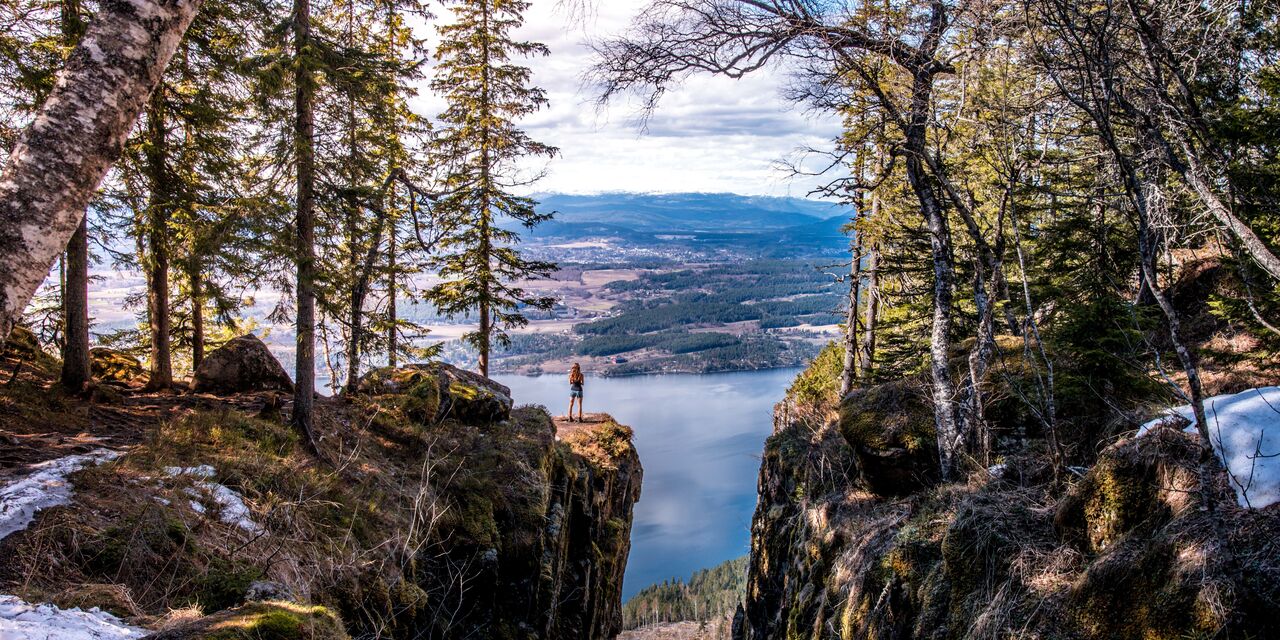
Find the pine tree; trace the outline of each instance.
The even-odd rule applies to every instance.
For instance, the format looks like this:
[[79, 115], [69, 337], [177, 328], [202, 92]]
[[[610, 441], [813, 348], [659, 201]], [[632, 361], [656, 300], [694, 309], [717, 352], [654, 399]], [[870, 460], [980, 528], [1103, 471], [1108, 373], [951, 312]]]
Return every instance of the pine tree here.
[[330, 134], [317, 140], [321, 152], [317, 170], [326, 179], [317, 194], [318, 224], [327, 231], [318, 235], [320, 267], [324, 274], [317, 292], [326, 326], [338, 328], [344, 348], [327, 350], [329, 368], [334, 374], [331, 387], [354, 389], [366, 354], [381, 349], [387, 333], [379, 330], [392, 306], [389, 297], [380, 308], [374, 297], [374, 285], [386, 277], [391, 264], [383, 261], [383, 245], [393, 246], [399, 220], [394, 205], [399, 188], [416, 183], [410, 177], [415, 171], [412, 149], [425, 131], [424, 123], [409, 109], [407, 99], [414, 94], [410, 82], [421, 77], [419, 60], [426, 48], [405, 21], [408, 16], [428, 17], [424, 6], [412, 0], [389, 3], [367, 3], [345, 0], [335, 3], [326, 16], [334, 42], [326, 52], [327, 80], [325, 95], [316, 115]]
[[317, 83], [311, 49], [313, 43], [310, 0], [294, 0], [292, 16], [295, 105], [293, 122], [294, 126], [295, 216], [294, 258], [296, 269], [296, 318], [295, 393], [291, 420], [313, 450], [317, 447], [313, 432], [315, 381], [315, 296], [316, 274], [315, 233], [315, 102]]
[[529, 156], [551, 158], [557, 149], [531, 140], [515, 123], [548, 104], [543, 91], [530, 85], [531, 69], [511, 63], [512, 56], [549, 55], [542, 44], [514, 40], [510, 33], [521, 26], [528, 2], [519, 0], [456, 0], [450, 4], [456, 20], [438, 29], [442, 39], [436, 55], [439, 64], [431, 87], [447, 100], [449, 107], [439, 116], [440, 130], [432, 145], [434, 161], [447, 173], [437, 212], [455, 230], [443, 241], [438, 266], [442, 282], [428, 294], [442, 313], [451, 316], [473, 313], [478, 314], [478, 329], [465, 337], [479, 351], [479, 372], [488, 376], [492, 341], [506, 342], [506, 329], [527, 324], [521, 306], [549, 309], [555, 300], [533, 295], [516, 285], [519, 280], [547, 276], [556, 268], [553, 264], [524, 258], [514, 245], [519, 235], [500, 225], [507, 218], [530, 229], [551, 216], [535, 211], [535, 200], [514, 194], [512, 190], [532, 183], [537, 177], [521, 177], [516, 161]]

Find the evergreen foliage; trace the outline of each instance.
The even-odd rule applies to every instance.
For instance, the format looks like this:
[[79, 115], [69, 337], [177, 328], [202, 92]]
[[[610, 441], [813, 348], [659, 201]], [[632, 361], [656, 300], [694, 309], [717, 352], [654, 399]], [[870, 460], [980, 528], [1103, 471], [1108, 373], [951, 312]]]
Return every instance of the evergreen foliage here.
[[514, 283], [532, 277], [548, 277], [556, 267], [548, 262], [526, 259], [515, 245], [520, 235], [499, 225], [505, 217], [530, 229], [551, 216], [535, 212], [535, 200], [514, 194], [513, 189], [533, 183], [538, 176], [523, 175], [517, 162], [529, 156], [551, 158], [557, 149], [533, 140], [517, 127], [516, 121], [548, 104], [543, 91], [530, 86], [531, 69], [511, 62], [514, 57], [545, 56], [550, 52], [541, 44], [514, 40], [511, 33], [520, 27], [530, 3], [518, 0], [458, 0], [448, 4], [455, 15], [452, 23], [439, 27], [442, 41], [436, 51], [437, 69], [431, 87], [446, 99], [449, 107], [439, 116], [439, 128], [431, 146], [433, 161], [444, 169], [444, 194], [435, 207], [450, 232], [443, 239], [435, 265], [443, 282], [434, 287], [428, 295], [446, 316], [477, 312], [480, 327], [466, 338], [478, 350], [480, 373], [487, 375], [492, 342], [506, 343], [506, 329], [528, 324], [520, 308], [550, 309], [555, 299], [534, 295]]
[[705, 622], [733, 615], [745, 596], [748, 557], [744, 556], [720, 564], [714, 567], [695, 571], [687, 582], [678, 577], [642, 588], [623, 605], [623, 629], [633, 629], [647, 625], [687, 621]]

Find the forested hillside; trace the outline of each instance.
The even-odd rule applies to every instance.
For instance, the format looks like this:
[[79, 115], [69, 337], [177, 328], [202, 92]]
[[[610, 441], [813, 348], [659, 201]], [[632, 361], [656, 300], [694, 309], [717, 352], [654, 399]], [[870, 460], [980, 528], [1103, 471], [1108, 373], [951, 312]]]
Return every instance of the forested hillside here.
[[633, 629], [648, 625], [689, 621], [705, 623], [732, 616], [745, 596], [747, 564], [747, 557], [742, 557], [722, 563], [714, 567], [697, 571], [685, 582], [681, 577], [643, 588], [628, 600], [623, 607], [623, 629]]

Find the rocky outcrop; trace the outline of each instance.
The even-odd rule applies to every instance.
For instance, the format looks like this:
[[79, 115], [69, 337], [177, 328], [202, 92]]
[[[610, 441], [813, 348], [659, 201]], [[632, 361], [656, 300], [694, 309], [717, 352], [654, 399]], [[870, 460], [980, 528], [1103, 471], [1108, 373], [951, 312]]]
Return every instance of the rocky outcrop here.
[[356, 393], [371, 396], [391, 397], [401, 403], [412, 419], [421, 423], [432, 424], [448, 419], [475, 424], [484, 424], [509, 419], [513, 403], [510, 389], [483, 376], [443, 363], [412, 364], [405, 367], [376, 369], [364, 375], [357, 383]]
[[[620, 632], [622, 581], [629, 553], [633, 505], [638, 501], [643, 472], [628, 428], [603, 415], [560, 432], [542, 407], [511, 408], [505, 389], [443, 365], [399, 373], [346, 398], [318, 398], [316, 426], [322, 460], [303, 446], [293, 428], [280, 420], [252, 418], [243, 397], [202, 397], [107, 465], [80, 470], [57, 485], [75, 488], [24, 529], [0, 539], [0, 594], [23, 588], [62, 608], [101, 606], [134, 626], [156, 630], [170, 610], [188, 608], [181, 618], [164, 620], [162, 638], [276, 638], [295, 640], [458, 638], [601, 640]], [[70, 399], [44, 411], [83, 412], [82, 400]], [[493, 420], [460, 420], [458, 416], [495, 416]]]
[[842, 400], [839, 412], [839, 430], [856, 455], [859, 478], [865, 487], [878, 495], [893, 496], [906, 495], [930, 485], [937, 480], [938, 457], [933, 417], [923, 383], [915, 380], [904, 380], [854, 390]]
[[273, 391], [292, 392], [294, 387], [291, 379], [264, 343], [254, 335], [250, 334], [233, 339], [207, 355], [195, 372], [191, 390], [202, 393], [225, 394], [260, 391]]
[[621, 588], [630, 545], [632, 509], [639, 496], [643, 472], [628, 429], [609, 419], [559, 441], [551, 418], [540, 408], [521, 408], [510, 419], [488, 425], [484, 430], [449, 419], [436, 426], [439, 441], [461, 465], [453, 482], [441, 490], [448, 507], [437, 525], [444, 544], [430, 546], [417, 555], [410, 570], [403, 568], [391, 574], [365, 575], [348, 583], [338, 606], [354, 628], [380, 628], [390, 637], [611, 639], [621, 631]]
[[41, 355], [43, 351], [35, 334], [28, 328], [18, 325], [13, 328], [3, 343], [3, 352], [8, 355], [25, 359], [33, 359]]
[[94, 379], [103, 382], [128, 385], [145, 383], [148, 377], [148, 373], [142, 365], [139, 359], [124, 352], [104, 347], [94, 347], [89, 351], [91, 371]]
[[1239, 509], [1223, 473], [1213, 473], [1208, 495], [1200, 491], [1201, 453], [1192, 436], [1174, 430], [1121, 441], [1103, 451], [1092, 468], [1063, 491], [1039, 460], [1008, 457], [1001, 473], [979, 472], [966, 483], [927, 487], [890, 497], [869, 490], [859, 448], [875, 441], [848, 437], [850, 415], [813, 415], [784, 404], [761, 462], [759, 503], [753, 520], [747, 596], [736, 639], [840, 638], [957, 639], [1005, 637], [1110, 640], [1199, 637], [1280, 637], [1280, 627], [1270, 609], [1280, 596], [1280, 552], [1272, 538], [1280, 528], [1280, 509]]

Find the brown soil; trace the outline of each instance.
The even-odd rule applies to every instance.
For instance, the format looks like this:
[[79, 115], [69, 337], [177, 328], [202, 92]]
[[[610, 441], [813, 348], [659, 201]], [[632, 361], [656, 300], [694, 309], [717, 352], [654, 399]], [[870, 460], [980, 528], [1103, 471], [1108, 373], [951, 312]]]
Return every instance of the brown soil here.
[[254, 416], [269, 404], [287, 407], [290, 400], [286, 394], [260, 393], [223, 397], [174, 391], [147, 392], [138, 387], [102, 385], [82, 395], [70, 394], [59, 385], [56, 372], [49, 364], [22, 361], [10, 354], [0, 354], [0, 444], [0, 478], [23, 472], [32, 464], [101, 448], [124, 450], [144, 441], [159, 427], [197, 410], [235, 409]]

